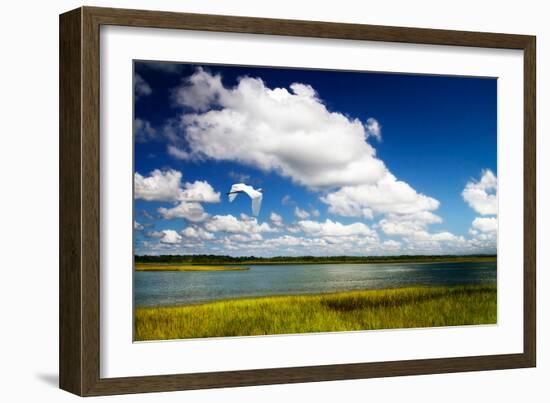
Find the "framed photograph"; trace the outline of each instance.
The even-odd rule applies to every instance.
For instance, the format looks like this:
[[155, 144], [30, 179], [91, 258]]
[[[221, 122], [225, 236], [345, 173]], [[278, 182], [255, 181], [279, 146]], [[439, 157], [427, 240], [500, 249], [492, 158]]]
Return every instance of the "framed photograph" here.
[[535, 145], [535, 36], [83, 7], [60, 15], [60, 388], [84, 396], [532, 367], [536, 364], [535, 289], [536, 200]]

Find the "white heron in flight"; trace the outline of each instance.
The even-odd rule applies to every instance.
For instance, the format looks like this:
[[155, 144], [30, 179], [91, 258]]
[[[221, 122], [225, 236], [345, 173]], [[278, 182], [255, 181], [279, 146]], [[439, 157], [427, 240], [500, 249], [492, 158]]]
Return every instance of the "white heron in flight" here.
[[231, 190], [227, 193], [228, 195], [229, 202], [233, 202], [239, 193], [244, 193], [248, 195], [251, 199], [252, 203], [252, 211], [254, 216], [258, 216], [260, 209], [263, 195], [262, 194], [262, 188], [255, 189], [251, 186], [241, 183], [231, 185]]

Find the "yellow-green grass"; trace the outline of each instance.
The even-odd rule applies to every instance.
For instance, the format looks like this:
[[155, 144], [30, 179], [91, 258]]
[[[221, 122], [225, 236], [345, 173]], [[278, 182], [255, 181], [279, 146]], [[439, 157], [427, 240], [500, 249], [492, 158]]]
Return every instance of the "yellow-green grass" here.
[[497, 294], [495, 285], [478, 286], [436, 287], [413, 287], [379, 290], [351, 291], [326, 294], [281, 296], [236, 299], [193, 305], [166, 307], [149, 307], [135, 308], [135, 337], [137, 341], [213, 337], [263, 335], [400, 328], [430, 327], [462, 325], [495, 324], [497, 316]]
[[244, 270], [248, 270], [248, 267], [238, 266], [207, 265], [178, 264], [149, 264], [137, 263], [135, 266], [135, 270], [140, 271], [225, 271]]

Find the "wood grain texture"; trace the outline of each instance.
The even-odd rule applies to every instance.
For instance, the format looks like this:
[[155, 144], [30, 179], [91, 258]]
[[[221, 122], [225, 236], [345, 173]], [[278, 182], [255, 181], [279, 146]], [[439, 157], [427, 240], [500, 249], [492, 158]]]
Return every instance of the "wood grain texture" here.
[[83, 349], [81, 337], [82, 333], [81, 286], [82, 275], [80, 263], [81, 259], [81, 175], [80, 161], [81, 157], [81, 35], [80, 28], [81, 10], [75, 10], [60, 16], [59, 83], [60, 102], [59, 119], [60, 134], [59, 141], [60, 186], [59, 223], [60, 230], [59, 247], [60, 270], [59, 275], [59, 322], [60, 330], [59, 351], [60, 373], [59, 380], [61, 388], [77, 394], [81, 394], [82, 358], [81, 353]]
[[530, 37], [524, 49], [524, 353], [531, 366], [536, 366], [536, 41], [535, 37]]
[[[530, 367], [536, 364], [535, 281], [536, 230], [535, 93], [535, 38], [531, 36], [348, 24], [146, 11], [84, 7], [62, 15], [60, 21], [60, 296], [60, 387], [73, 393], [84, 396], [270, 384], [320, 381]], [[100, 378], [100, 308], [99, 301], [100, 271], [100, 208], [99, 62], [99, 31], [101, 25], [112, 25], [312, 37], [494, 48], [522, 49], [524, 53], [524, 123], [524, 202], [524, 353], [518, 354], [317, 366], [206, 373], [166, 375], [123, 378]]]
[[99, 49], [100, 44], [99, 29], [100, 25], [94, 21], [87, 9], [83, 7], [82, 12], [82, 104], [82, 192], [82, 279], [83, 283], [82, 294], [82, 336], [83, 350], [82, 389], [84, 394], [88, 394], [94, 387], [100, 374], [100, 357], [99, 353], [100, 335], [100, 219], [100, 129], [99, 113], [100, 109], [99, 90], [100, 86]]
[[84, 8], [99, 22], [106, 25], [119, 25], [139, 27], [182, 29], [225, 32], [294, 36], [322, 38], [360, 40], [447, 45], [455, 45], [477, 47], [523, 49], [529, 36], [507, 34], [399, 27], [355, 24], [347, 24], [327, 22], [228, 16], [170, 12], [88, 7]]

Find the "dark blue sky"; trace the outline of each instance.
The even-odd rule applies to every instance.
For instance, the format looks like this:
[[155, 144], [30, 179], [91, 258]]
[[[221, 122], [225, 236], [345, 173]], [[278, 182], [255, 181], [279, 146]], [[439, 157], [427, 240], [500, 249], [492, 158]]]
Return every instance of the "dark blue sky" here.
[[[431, 224], [427, 229], [431, 232], [445, 231], [467, 238], [473, 220], [478, 214], [463, 200], [462, 193], [468, 181], [478, 180], [484, 169], [497, 173], [497, 79], [361, 72], [208, 65], [203, 65], [204, 70], [213, 76], [220, 74], [224, 88], [234, 88], [242, 77], [261, 78], [266, 88], [287, 88], [297, 82], [311, 86], [327, 109], [364, 122], [369, 118], [375, 118], [382, 127], [382, 141], [367, 140], [376, 150], [376, 155], [398, 180], [405, 182], [417, 192], [438, 200], [439, 208], [433, 212], [442, 218], [442, 223]], [[167, 153], [167, 146], [172, 142], [161, 133], [168, 122], [179, 122], [183, 114], [197, 112], [178, 103], [174, 96], [175, 89], [186, 85], [186, 79], [197, 71], [198, 65], [134, 62], [135, 73], [151, 90], [136, 97], [134, 117], [149, 124], [155, 134], [150, 140], [135, 143], [135, 171], [145, 177], [152, 171], [173, 169], [182, 172], [182, 182], [205, 180], [218, 192], [224, 193], [235, 180], [234, 174], [249, 174], [251, 186], [269, 188], [269, 198], [266, 192], [258, 223], [268, 222], [270, 211], [281, 215], [288, 224], [297, 219], [294, 213], [295, 206], [308, 211], [319, 210], [320, 217], [309, 216], [309, 220], [324, 221], [328, 219], [348, 225], [359, 221], [375, 228], [377, 222], [385, 215], [377, 215], [371, 219], [333, 215], [327, 212], [327, 207], [320, 199], [322, 193], [297, 184], [277, 171], [261, 171], [251, 165], [236, 161], [215, 159], [189, 160], [176, 159]], [[156, 231], [171, 229], [178, 232], [189, 226], [205, 228], [205, 223], [193, 223], [183, 218], [167, 220], [158, 216], [157, 209], [168, 204], [164, 201], [135, 200], [136, 221], [143, 222]], [[203, 205], [209, 216], [231, 214], [237, 216], [245, 208], [247, 200], [239, 200], [230, 206], [222, 196], [222, 202]], [[137, 242], [157, 240], [141, 230], [136, 237]], [[185, 128], [178, 127], [179, 145], [185, 147]], [[290, 195], [295, 204], [280, 204], [284, 195]], [[402, 243], [400, 237], [389, 237], [379, 230], [381, 241], [392, 238]], [[144, 209], [154, 218], [148, 220], [139, 214]], [[223, 105], [212, 105], [212, 110], [223, 109]], [[283, 234], [264, 234], [265, 239]]]

